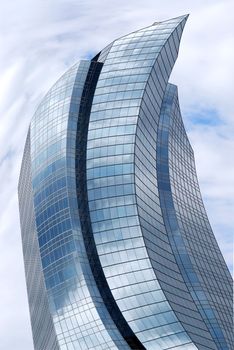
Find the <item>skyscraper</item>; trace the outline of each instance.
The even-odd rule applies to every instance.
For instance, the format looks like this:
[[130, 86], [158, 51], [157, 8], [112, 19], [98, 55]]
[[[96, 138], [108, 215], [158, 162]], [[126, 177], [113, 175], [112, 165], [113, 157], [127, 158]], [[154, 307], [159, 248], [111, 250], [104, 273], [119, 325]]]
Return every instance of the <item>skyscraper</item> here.
[[180, 40], [187, 16], [181, 17], [159, 22], [115, 40], [90, 61], [82, 60], [67, 71], [47, 93], [33, 116], [26, 141], [19, 183], [19, 201], [24, 259], [30, 312], [35, 350], [151, 349], [202, 350], [233, 350], [232, 315], [232, 280], [209, 223], [202, 201], [196, 175], [193, 151], [186, 134], [180, 112], [176, 86], [167, 82], [177, 57]]

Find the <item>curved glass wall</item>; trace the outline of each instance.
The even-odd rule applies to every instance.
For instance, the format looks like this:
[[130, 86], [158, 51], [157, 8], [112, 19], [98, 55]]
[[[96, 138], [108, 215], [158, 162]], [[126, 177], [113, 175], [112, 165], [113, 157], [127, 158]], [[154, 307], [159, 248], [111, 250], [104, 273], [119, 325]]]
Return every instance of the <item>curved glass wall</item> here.
[[40, 104], [32, 120], [25, 148], [19, 185], [19, 195], [22, 236], [29, 304], [35, 349], [68, 350], [116, 349], [157, 350], [231, 350], [232, 343], [231, 294], [231, 278], [208, 222], [198, 187], [192, 150], [186, 135], [179, 110], [176, 87], [167, 82], [178, 54], [180, 39], [188, 16], [182, 16], [167, 21], [155, 23], [151, 26], [127, 35], [111, 43], [90, 61], [81, 61], [68, 70], [49, 91]]
[[70, 69], [50, 90], [41, 103], [32, 120], [31, 129], [32, 180], [37, 232], [44, 277], [49, 301], [50, 309], [54, 324], [60, 349], [95, 349], [98, 345], [99, 349], [130, 349], [119, 333], [104, 304], [92, 274], [82, 236], [77, 200], [75, 163], [77, 128], [78, 118], [84, 86], [90, 66], [90, 61], [82, 61]]
[[26, 141], [22, 164], [20, 175], [18, 191], [19, 193], [19, 204], [22, 240], [26, 280], [28, 297], [30, 308], [29, 307], [32, 328], [33, 340], [35, 349], [44, 349], [48, 348], [52, 350], [59, 350], [58, 344], [53, 322], [49, 308], [48, 300], [42, 268], [37, 233], [35, 219], [32, 187], [31, 164], [30, 130], [29, 130]]
[[[175, 256], [186, 285], [211, 334], [214, 339], [218, 349], [229, 349], [228, 344], [233, 344], [232, 321], [232, 314], [231, 310], [232, 300], [231, 277], [224, 267], [225, 263], [216, 243], [215, 238], [210, 227], [203, 204], [196, 175], [195, 165], [193, 152], [185, 131], [180, 112], [176, 86], [168, 84], [161, 110], [160, 121], [158, 132], [157, 159], [157, 167], [160, 202], [169, 239]], [[218, 292], [213, 278], [223, 281]], [[225, 318], [222, 316], [225, 309]], [[224, 299], [219, 297], [225, 295]]]
[[[99, 256], [108, 284], [117, 303], [125, 318], [144, 346], [148, 349], [166, 349], [172, 346], [195, 348], [184, 328], [173, 311], [168, 302], [152, 267], [152, 262], [149, 256], [145, 242], [144, 226], [141, 221], [146, 219], [140, 213], [141, 207], [139, 200], [143, 197], [140, 192], [140, 186], [147, 186], [147, 182], [143, 181], [139, 175], [143, 167], [148, 175], [147, 179], [152, 179], [152, 175], [155, 171], [155, 161], [151, 165], [145, 156], [137, 158], [139, 154], [138, 149], [140, 141], [145, 149], [151, 154], [155, 153], [157, 124], [150, 126], [152, 140], [146, 138], [141, 131], [140, 123], [148, 121], [152, 112], [156, 122], [159, 118], [160, 106], [167, 81], [178, 52], [179, 39], [187, 17], [183, 17], [146, 28], [115, 41], [110, 49], [101, 72], [95, 93], [90, 118], [87, 149], [87, 180], [89, 204], [93, 232]], [[152, 95], [157, 96], [156, 103], [151, 110], [145, 111], [145, 105], [151, 108], [149, 99]], [[158, 215], [157, 225], [165, 231], [161, 214], [154, 211], [153, 215]], [[146, 119], [140, 116], [146, 111]]]

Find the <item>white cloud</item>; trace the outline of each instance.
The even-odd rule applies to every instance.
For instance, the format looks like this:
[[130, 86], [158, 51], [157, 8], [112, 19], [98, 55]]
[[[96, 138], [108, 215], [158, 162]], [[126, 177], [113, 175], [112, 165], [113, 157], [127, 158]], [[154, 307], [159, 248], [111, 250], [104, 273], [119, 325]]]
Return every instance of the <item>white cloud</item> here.
[[[187, 1], [132, 0], [104, 1], [90, 0], [85, 1], [59, 0], [25, 0], [5, 1], [1, 0], [0, 5], [0, 111], [1, 118], [0, 139], [0, 163], [1, 201], [0, 222], [1, 226], [0, 241], [0, 254], [1, 258], [0, 271], [1, 288], [0, 293], [0, 350], [32, 350], [32, 346], [24, 278], [16, 192], [21, 158], [28, 125], [34, 110], [45, 92], [60, 75], [73, 63], [90, 52], [94, 54], [118, 36], [148, 25], [156, 21], [178, 16], [190, 12], [190, 17], [185, 28], [180, 55], [171, 80], [178, 85], [182, 109], [186, 116], [185, 122], [194, 148], [201, 186], [211, 223], [229, 266], [231, 266], [231, 233], [233, 229], [233, 201], [234, 175], [232, 156], [234, 152], [233, 129], [233, 108], [232, 85], [234, 49], [233, 42], [233, 1], [206, 0]], [[209, 125], [194, 124], [194, 109], [199, 113], [205, 109], [215, 111], [214, 118], [219, 118], [219, 125]]]

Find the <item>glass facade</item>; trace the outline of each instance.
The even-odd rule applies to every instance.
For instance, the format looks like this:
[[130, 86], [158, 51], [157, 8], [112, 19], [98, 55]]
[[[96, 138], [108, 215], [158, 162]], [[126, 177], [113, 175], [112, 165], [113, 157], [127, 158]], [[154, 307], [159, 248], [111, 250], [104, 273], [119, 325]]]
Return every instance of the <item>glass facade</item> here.
[[[186, 134], [180, 112], [176, 85], [168, 84], [161, 110], [160, 123], [158, 131], [157, 160], [157, 168], [159, 175], [159, 182], [160, 201], [169, 238], [176, 260], [188, 289], [214, 340], [218, 349], [229, 349], [228, 342], [233, 345], [232, 314], [232, 281], [230, 275], [226, 269], [224, 260], [219, 250], [215, 248], [217, 243], [211, 229], [202, 201], [196, 174], [193, 151]], [[220, 282], [220, 287], [218, 291], [215, 280]]]
[[179, 109], [176, 86], [167, 83], [178, 54], [180, 39], [188, 16], [182, 16], [166, 21], [157, 23], [116, 40], [104, 49], [90, 61], [81, 61], [68, 70], [49, 91], [42, 101], [32, 119], [25, 149], [19, 184], [19, 201], [24, 258], [34, 344], [36, 350], [136, 349], [221, 350], [232, 349], [231, 278], [208, 221], [202, 201], [197, 181], [193, 153], [185, 132]]

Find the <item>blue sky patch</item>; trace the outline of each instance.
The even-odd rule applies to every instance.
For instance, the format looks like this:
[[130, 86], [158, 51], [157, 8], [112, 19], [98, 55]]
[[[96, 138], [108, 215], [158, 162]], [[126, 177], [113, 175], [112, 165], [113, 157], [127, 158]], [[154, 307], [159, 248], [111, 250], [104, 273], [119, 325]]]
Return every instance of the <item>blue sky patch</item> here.
[[191, 123], [194, 125], [198, 125], [198, 124], [202, 125], [211, 126], [215, 126], [223, 124], [223, 121], [220, 119], [219, 114], [216, 109], [204, 109], [196, 110], [194, 107], [194, 112], [188, 112], [184, 114], [186, 119]]

